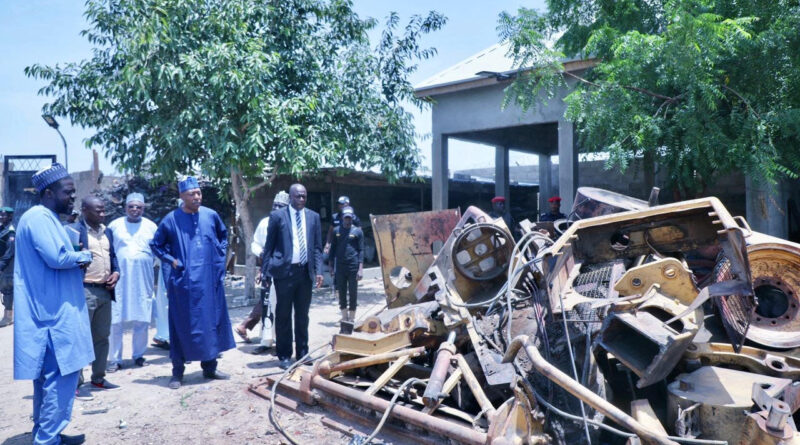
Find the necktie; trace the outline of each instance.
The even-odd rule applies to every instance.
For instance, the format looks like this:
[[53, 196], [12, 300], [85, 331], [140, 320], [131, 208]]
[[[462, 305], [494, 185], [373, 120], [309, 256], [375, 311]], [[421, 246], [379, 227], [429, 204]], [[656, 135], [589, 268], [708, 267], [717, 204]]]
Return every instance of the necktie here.
[[307, 263], [306, 243], [304, 229], [302, 222], [302, 218], [300, 212], [296, 210], [295, 215], [296, 228], [298, 238], [299, 254], [299, 262], [301, 265]]

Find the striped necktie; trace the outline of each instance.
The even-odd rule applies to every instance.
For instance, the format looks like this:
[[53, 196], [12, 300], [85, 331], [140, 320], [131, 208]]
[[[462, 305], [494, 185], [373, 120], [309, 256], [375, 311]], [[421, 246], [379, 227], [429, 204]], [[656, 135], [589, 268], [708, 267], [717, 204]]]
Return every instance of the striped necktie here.
[[299, 262], [302, 266], [307, 263], [307, 257], [305, 233], [304, 228], [302, 222], [302, 218], [301, 211], [295, 211], [296, 232], [297, 232], [299, 251]]

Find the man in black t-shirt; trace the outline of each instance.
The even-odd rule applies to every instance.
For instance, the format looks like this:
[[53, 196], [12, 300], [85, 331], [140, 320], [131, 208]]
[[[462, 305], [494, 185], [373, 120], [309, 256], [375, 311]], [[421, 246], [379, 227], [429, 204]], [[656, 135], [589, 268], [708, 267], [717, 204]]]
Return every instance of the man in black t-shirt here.
[[339, 293], [339, 303], [343, 321], [355, 321], [357, 298], [357, 282], [363, 277], [364, 239], [363, 233], [360, 228], [353, 225], [354, 213], [352, 207], [345, 207], [342, 211], [342, 224], [338, 227], [334, 228], [331, 246], [331, 260], [333, 267], [331, 272], [336, 287]]

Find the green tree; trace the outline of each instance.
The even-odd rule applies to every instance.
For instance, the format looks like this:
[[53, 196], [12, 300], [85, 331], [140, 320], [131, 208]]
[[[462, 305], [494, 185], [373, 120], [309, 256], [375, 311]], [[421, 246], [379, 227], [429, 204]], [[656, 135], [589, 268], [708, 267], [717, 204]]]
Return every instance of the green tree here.
[[[634, 156], [644, 156], [646, 166], [656, 160], [667, 170], [669, 183], [677, 199], [702, 193], [719, 175], [738, 170], [771, 183], [783, 177], [796, 178], [800, 162], [800, 4], [796, 0], [747, 0], [734, 2], [718, 0], [549, 0], [547, 13], [523, 8], [514, 15], [501, 13], [499, 29], [519, 67], [529, 67], [507, 91], [507, 101], [515, 101], [527, 109], [535, 103], [538, 93], [550, 94], [569, 81], [578, 85], [567, 97], [567, 118], [575, 122], [583, 149], [610, 153], [608, 165], [624, 169]], [[573, 57], [596, 58], [597, 66], [579, 75], [563, 72], [562, 60]]]
[[299, 174], [325, 166], [379, 169], [391, 180], [414, 172], [419, 163], [411, 114], [400, 105], [403, 101], [424, 105], [413, 97], [408, 75], [416, 69], [414, 61], [434, 55], [435, 50], [419, 47], [420, 35], [439, 29], [446, 19], [438, 13], [415, 17], [398, 33], [398, 17], [392, 13], [376, 49], [370, 48], [367, 32], [376, 25], [375, 20], [358, 18], [348, 0], [87, 0], [85, 13], [91, 27], [82, 33], [94, 46], [92, 59], [63, 65], [26, 67], [26, 75], [49, 82], [39, 93], [55, 97], [43, 110], [95, 130], [85, 144], [102, 146], [114, 164], [127, 171], [147, 174], [157, 180], [174, 180], [176, 173], [200, 172], [223, 185], [230, 185], [247, 250], [247, 291], [252, 292], [255, 261], [249, 251], [254, 227], [247, 205], [252, 194], [280, 174]]

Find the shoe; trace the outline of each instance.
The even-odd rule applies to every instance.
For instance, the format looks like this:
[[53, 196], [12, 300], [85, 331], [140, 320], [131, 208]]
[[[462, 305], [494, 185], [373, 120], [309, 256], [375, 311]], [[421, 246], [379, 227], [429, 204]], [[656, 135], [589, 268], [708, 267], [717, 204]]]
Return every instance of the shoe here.
[[299, 360], [306, 356], [308, 354], [308, 350], [306, 349], [299, 351], [296, 354], [296, 360]]
[[178, 389], [181, 387], [182, 383], [182, 378], [172, 376], [170, 380], [168, 386], [171, 389]]
[[79, 445], [85, 442], [85, 434], [71, 435], [59, 434], [60, 443], [66, 445]]
[[222, 372], [218, 370], [211, 371], [207, 371], [203, 370], [203, 376], [208, 379], [217, 380], [228, 380], [230, 379], [230, 375], [226, 373]]
[[143, 357], [139, 357], [134, 360], [135, 365], [139, 367], [141, 367], [145, 366], [146, 359]]
[[291, 359], [289, 358], [285, 358], [283, 359], [279, 359], [279, 364], [278, 366], [282, 369], [288, 369], [292, 364], [293, 363]]
[[270, 353], [272, 351], [272, 347], [264, 346], [265, 345], [260, 345], [254, 349], [251, 353], [254, 355], [262, 355]]
[[121, 387], [118, 385], [116, 385], [107, 381], [107, 380], [104, 379], [100, 382], [91, 382], [92, 387], [105, 390], [113, 390], [118, 389]]
[[151, 345], [154, 347], [163, 349], [168, 350], [170, 349], [170, 343], [167, 341], [158, 339], [154, 339]]
[[85, 387], [81, 386], [76, 389], [75, 396], [76, 400], [89, 401], [94, 400], [94, 397]]
[[236, 333], [245, 343], [249, 343], [250, 339], [248, 338], [246, 329], [242, 326], [241, 325], [237, 325], [234, 329]]
[[107, 366], [106, 372], [109, 373], [113, 373], [117, 372], [121, 368], [120, 364], [116, 363], [112, 363]]

